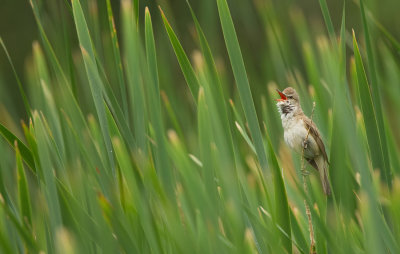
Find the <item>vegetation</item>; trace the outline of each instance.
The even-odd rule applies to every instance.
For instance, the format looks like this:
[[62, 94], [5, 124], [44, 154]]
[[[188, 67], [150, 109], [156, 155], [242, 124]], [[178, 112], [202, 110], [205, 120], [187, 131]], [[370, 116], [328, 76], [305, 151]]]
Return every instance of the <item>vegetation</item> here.
[[[175, 30], [180, 16], [168, 16], [168, 3], [161, 1], [160, 10], [146, 8], [137, 0], [121, 0], [120, 12], [111, 6], [111, 0], [84, 0], [58, 1], [55, 5], [61, 10], [54, 26], [42, 0], [30, 0], [41, 41], [34, 42], [23, 80], [17, 69], [13, 69], [26, 114], [20, 126], [5, 111], [0, 130], [2, 137], [0, 144], [0, 247], [4, 253], [243, 253], [400, 253], [400, 141], [399, 130], [400, 90], [399, 42], [378, 21], [362, 0], [356, 4], [362, 28], [351, 32], [346, 25], [346, 10], [344, 6], [340, 24], [333, 23], [325, 0], [318, 0], [327, 30], [322, 34], [310, 25], [299, 8], [290, 8], [289, 19], [280, 15], [272, 1], [254, 1], [253, 7], [261, 23], [259, 48], [242, 52], [235, 16], [231, 16], [229, 0], [217, 0], [212, 4], [221, 29], [217, 31], [227, 53], [217, 53], [217, 39], [206, 35], [189, 2], [182, 2], [184, 12], [192, 17], [190, 47]], [[279, 97], [274, 90], [291, 85], [299, 92], [303, 108], [309, 116], [315, 101], [314, 121], [321, 130], [330, 160], [331, 196], [326, 197], [312, 168], [303, 189], [300, 156], [291, 152], [283, 142], [283, 132], [274, 99]], [[310, 207], [316, 245], [311, 249], [305, 203]], [[172, 51], [183, 77], [175, 77], [177, 67], [169, 61]], [[8, 62], [13, 66], [12, 57], [7, 53]], [[6, 46], [1, 39], [2, 48], [7, 52]], [[184, 77], [185, 85], [179, 83]]]

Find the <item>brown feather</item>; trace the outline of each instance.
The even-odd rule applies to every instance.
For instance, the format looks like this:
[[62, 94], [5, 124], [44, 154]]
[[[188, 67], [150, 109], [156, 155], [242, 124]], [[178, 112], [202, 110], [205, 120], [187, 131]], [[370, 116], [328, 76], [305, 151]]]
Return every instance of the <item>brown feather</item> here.
[[328, 158], [326, 152], [324, 144], [321, 138], [321, 136], [315, 124], [309, 118], [305, 116], [303, 119], [303, 121], [307, 130], [311, 130], [309, 132], [312, 136], [316, 142], [323, 156], [323, 157], [329, 165], [329, 163]]

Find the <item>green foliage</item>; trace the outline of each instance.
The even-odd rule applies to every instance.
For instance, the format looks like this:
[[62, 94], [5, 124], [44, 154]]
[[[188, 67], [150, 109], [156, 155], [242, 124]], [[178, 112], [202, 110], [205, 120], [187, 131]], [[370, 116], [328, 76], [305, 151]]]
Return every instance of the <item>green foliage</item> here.
[[197, 98], [198, 91], [199, 87], [199, 83], [197, 79], [196, 75], [184, 50], [172, 28], [167, 19], [165, 16], [164, 12], [163, 12], [160, 7], [160, 10], [164, 24], [166, 30], [172, 46], [182, 70], [184, 76], [192, 94], [194, 98]]
[[[122, 0], [117, 13], [113, 1], [77, 0], [53, 3], [61, 12], [63, 37], [53, 30], [43, 1], [30, 0], [41, 42], [33, 42], [32, 56], [27, 63], [25, 79], [21, 79], [1, 38], [0, 43], [11, 66], [27, 116], [20, 131], [9, 114], [12, 110], [0, 108], [4, 116], [0, 125], [0, 249], [6, 253], [120, 253], [308, 253], [310, 249], [309, 228], [304, 202], [310, 206], [317, 253], [399, 253], [400, 223], [399, 137], [400, 120], [395, 116], [400, 108], [399, 72], [398, 57], [392, 50], [400, 44], [377, 20], [362, 0], [359, 7], [364, 36], [361, 41], [361, 30], [353, 33], [353, 47], [347, 47], [346, 10], [344, 6], [340, 25], [334, 23], [325, 0], [318, 0], [328, 31], [319, 32], [295, 5], [269, 1], [237, 1], [217, 0], [211, 4], [201, 1], [192, 6], [182, 0], [187, 15], [193, 19], [189, 38], [181, 33], [180, 16], [172, 14], [167, 1], [160, 1], [160, 13], [151, 5], [145, 8], [138, 0]], [[306, 182], [309, 191], [304, 191], [299, 156], [290, 152], [283, 142], [279, 116], [275, 108], [276, 88], [288, 85], [298, 88], [305, 113], [310, 113], [312, 102], [316, 100], [315, 123], [320, 127], [330, 160], [329, 170], [333, 196], [326, 197], [312, 168]], [[212, 17], [222, 28], [209, 34], [198, 11], [198, 7], [213, 8]], [[245, 35], [256, 27], [262, 47], [250, 50]], [[381, 40], [380, 33], [389, 41]]]

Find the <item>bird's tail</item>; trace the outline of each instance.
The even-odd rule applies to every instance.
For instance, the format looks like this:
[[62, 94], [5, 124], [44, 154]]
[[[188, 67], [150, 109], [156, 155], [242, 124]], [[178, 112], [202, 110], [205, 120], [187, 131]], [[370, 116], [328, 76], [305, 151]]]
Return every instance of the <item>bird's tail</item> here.
[[317, 156], [315, 159], [316, 164], [317, 164], [321, 182], [322, 184], [323, 190], [326, 195], [330, 195], [331, 194], [331, 190], [329, 181], [328, 176], [328, 167], [327, 163], [322, 155]]

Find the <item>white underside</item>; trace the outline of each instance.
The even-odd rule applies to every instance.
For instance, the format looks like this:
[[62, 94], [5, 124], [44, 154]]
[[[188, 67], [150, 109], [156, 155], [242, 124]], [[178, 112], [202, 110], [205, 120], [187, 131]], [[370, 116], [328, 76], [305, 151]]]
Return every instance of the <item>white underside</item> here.
[[304, 116], [301, 112], [295, 115], [294, 112], [299, 112], [298, 110], [301, 110], [292, 105], [291, 112], [287, 113], [282, 112], [282, 105], [286, 109], [282, 103], [288, 104], [288, 101], [282, 101], [277, 104], [279, 111], [281, 115], [282, 124], [284, 131], [284, 139], [288, 146], [301, 155], [303, 151], [304, 141], [308, 135], [307, 143], [307, 147], [304, 151], [304, 157], [311, 159], [314, 159], [315, 164], [318, 169], [323, 189], [326, 195], [330, 195], [331, 191], [328, 178], [327, 163], [324, 157], [321, 153], [317, 143], [311, 134], [308, 134], [308, 131], [305, 126], [303, 119]]
[[[308, 130], [305, 127], [303, 120], [299, 117], [294, 117], [292, 112], [288, 114], [281, 114], [282, 125], [284, 130], [284, 139], [288, 146], [301, 155], [302, 153], [304, 141], [306, 139]], [[308, 135], [307, 147], [304, 151], [304, 156], [307, 158], [313, 158], [319, 155], [319, 149], [317, 144], [311, 134]]]

